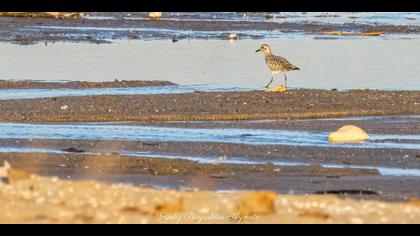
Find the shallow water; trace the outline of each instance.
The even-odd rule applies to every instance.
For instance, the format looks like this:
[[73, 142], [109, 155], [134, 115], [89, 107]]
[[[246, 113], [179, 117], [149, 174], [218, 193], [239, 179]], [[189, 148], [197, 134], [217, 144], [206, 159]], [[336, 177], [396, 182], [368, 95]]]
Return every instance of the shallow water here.
[[420, 12], [308, 12], [304, 13], [300, 12], [286, 12], [282, 13], [274, 13], [272, 21], [279, 22], [318, 22], [328, 24], [332, 24], [353, 23], [375, 25], [375, 24], [386, 25], [420, 25]]
[[[420, 25], [420, 13], [416, 12], [284, 12], [256, 13], [248, 12], [249, 13], [234, 12], [165, 12], [162, 19], [174, 21], [225, 21], [240, 22], [244, 21], [251, 22], [315, 22], [330, 24], [349, 23], [373, 24], [408, 25]], [[119, 14], [99, 13], [88, 13], [84, 18], [88, 19], [105, 20], [117, 20], [121, 19], [134, 20], [144, 20], [148, 18], [148, 13], [137, 12], [135, 13], [123, 13]]]
[[244, 129], [230, 128], [228, 129], [182, 128], [156, 127], [118, 124], [114, 123], [104, 123], [96, 122], [94, 123], [45, 124], [2, 123], [0, 123], [0, 138], [23, 138], [44, 139], [89, 140], [116, 140], [139, 141], [174, 142], [205, 142], [228, 143], [256, 145], [277, 145], [310, 146], [335, 148], [339, 147], [346, 148], [385, 148], [408, 149], [420, 150], [420, 135], [390, 135], [370, 134], [370, 140], [363, 143], [331, 143], [327, 141], [328, 133], [324, 132], [316, 132], [258, 129]]
[[326, 121], [330, 120], [335, 121], [360, 121], [364, 120], [375, 121], [392, 122], [416, 122], [415, 119], [420, 119], [420, 115], [409, 115], [403, 116], [397, 115], [391, 116], [358, 116], [350, 117], [330, 118], [322, 118], [318, 120]]
[[[270, 77], [270, 73], [265, 64], [263, 55], [254, 52], [261, 43], [270, 43], [275, 54], [282, 55], [301, 68], [301, 71], [288, 73], [290, 88], [355, 89], [360, 88], [400, 90], [420, 90], [420, 68], [417, 63], [420, 56], [419, 39], [404, 40], [394, 39], [390, 40], [374, 39], [342, 40], [280, 39], [268, 39], [266, 40], [240, 40], [232, 42], [221, 40], [182, 40], [176, 43], [158, 40], [148, 41], [117, 41], [112, 44], [91, 44], [73, 43], [39, 44], [27, 46], [0, 43], [0, 79], [57, 81], [55, 80], [74, 81], [152, 80], [167, 80], [185, 86], [204, 86], [208, 89], [230, 90], [235, 88], [244, 89], [263, 89]], [[72, 91], [77, 94], [101, 93], [114, 90], [99, 90]], [[283, 75], [277, 75], [273, 86], [283, 82]], [[31, 90], [27, 94], [45, 94], [46, 90]], [[16, 91], [1, 90], [1, 93], [12, 96]], [[62, 91], [51, 92], [49, 93], [66, 94]], [[7, 99], [7, 95], [2, 95], [2, 99]]]
[[249, 91], [253, 89], [233, 87], [229, 88], [213, 88], [212, 86], [204, 85], [176, 85], [174, 86], [150, 86], [126, 88], [102, 88], [80, 89], [12, 89], [0, 90], [0, 100], [19, 99], [47, 98], [50, 97], [77, 96], [111, 95], [136, 95], [143, 94], [147, 95], [156, 94], [170, 94], [189, 93], [197, 91], [214, 92], [234, 92]]
[[[137, 38], [143, 40], [170, 39], [174, 38], [181, 39], [206, 39], [210, 38], [215, 39], [226, 39], [230, 33], [234, 33], [241, 37], [241, 39], [270, 38], [313, 38], [319, 35], [307, 35], [299, 32], [287, 33], [277, 30], [237, 30], [232, 31], [214, 30], [210, 31], [170, 29], [135, 27], [94, 27], [72, 26], [31, 26], [31, 30], [46, 29], [68, 31], [75, 31], [85, 33], [96, 31], [102, 32], [104, 38], [119, 39], [115, 36], [115, 32], [123, 32], [132, 31], [138, 33]], [[402, 37], [402, 35], [391, 35], [383, 38], [389, 38]], [[412, 38], [420, 37], [419, 35], [411, 35], [405, 37]], [[337, 38], [333, 36], [325, 36], [328, 38]], [[64, 33], [68, 36], [72, 34]], [[356, 39], [360, 37], [352, 37]]]
[[[300, 162], [276, 161], [267, 161], [255, 159], [247, 160], [247, 158], [231, 157], [229, 159], [221, 161], [216, 157], [195, 156], [181, 155], [157, 153], [141, 151], [124, 151], [119, 153], [124, 156], [156, 158], [171, 159], [178, 159], [196, 161], [200, 163], [209, 164], [221, 163], [230, 164], [243, 164], [247, 165], [260, 164], [272, 164], [278, 166], [310, 166], [313, 164]], [[400, 177], [404, 176], [409, 177], [420, 177], [420, 169], [393, 168], [380, 166], [343, 165], [345, 164], [321, 164], [320, 166], [324, 168], [346, 168], [369, 169], [377, 169], [382, 176], [391, 176]], [[52, 149], [40, 148], [12, 147], [0, 147], [0, 153], [46, 153], [67, 154], [67, 152]], [[87, 152], [86, 155], [106, 155], [106, 153], [95, 153]]]
[[[147, 152], [124, 152], [120, 154], [130, 156], [134, 156], [156, 158], [181, 159], [193, 161], [197, 161], [201, 163], [212, 164], [216, 163], [239, 164], [268, 164], [268, 163], [279, 166], [311, 166], [312, 164], [308, 163], [298, 162], [276, 161], [252, 160], [246, 160], [246, 158], [231, 157], [227, 160], [223, 161], [218, 161], [217, 157], [203, 157], [179, 155], [163, 154]], [[321, 164], [320, 166], [324, 168], [345, 168], [368, 169], [377, 169], [382, 176], [396, 176], [401, 177], [403, 176], [420, 177], [420, 169], [416, 169], [394, 168], [379, 166], [367, 166], [355, 165], [333, 164]]]
[[[294, 120], [297, 122], [318, 121], [367, 121], [389, 123], [416, 122], [420, 122], [420, 115], [389, 115], [385, 116], [351, 116], [332, 118], [305, 119]], [[280, 120], [261, 119], [263, 120], [245, 120], [240, 122], [247, 123], [268, 123], [277, 122]], [[165, 123], [184, 123], [203, 124], [209, 121], [168, 121]], [[238, 121], [231, 121], [227, 120], [225, 121], [222, 120], [218, 121], [211, 121], [211, 123], [219, 123], [224, 124], [235, 123]]]

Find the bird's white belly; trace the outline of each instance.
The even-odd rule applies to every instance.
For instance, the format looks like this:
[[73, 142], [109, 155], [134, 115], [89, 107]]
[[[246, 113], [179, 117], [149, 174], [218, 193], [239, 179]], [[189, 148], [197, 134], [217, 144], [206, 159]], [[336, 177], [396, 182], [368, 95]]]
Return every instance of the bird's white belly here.
[[280, 71], [272, 71], [272, 74], [278, 74], [282, 72], [283, 71], [278, 70]]

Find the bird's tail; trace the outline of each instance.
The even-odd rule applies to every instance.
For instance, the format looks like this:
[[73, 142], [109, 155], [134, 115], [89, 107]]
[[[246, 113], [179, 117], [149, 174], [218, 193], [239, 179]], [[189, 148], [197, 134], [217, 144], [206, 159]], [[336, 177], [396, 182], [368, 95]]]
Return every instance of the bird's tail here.
[[293, 65], [292, 68], [292, 70], [300, 70], [300, 68], [296, 66]]

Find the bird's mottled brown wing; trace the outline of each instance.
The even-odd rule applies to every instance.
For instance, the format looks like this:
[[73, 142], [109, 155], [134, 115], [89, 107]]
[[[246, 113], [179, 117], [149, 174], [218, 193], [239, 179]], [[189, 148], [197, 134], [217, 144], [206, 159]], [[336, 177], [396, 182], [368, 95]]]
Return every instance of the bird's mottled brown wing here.
[[284, 72], [294, 70], [299, 70], [299, 68], [290, 63], [288, 60], [282, 57], [278, 56], [267, 56], [266, 58], [266, 62], [269, 68], [273, 71], [280, 71]]

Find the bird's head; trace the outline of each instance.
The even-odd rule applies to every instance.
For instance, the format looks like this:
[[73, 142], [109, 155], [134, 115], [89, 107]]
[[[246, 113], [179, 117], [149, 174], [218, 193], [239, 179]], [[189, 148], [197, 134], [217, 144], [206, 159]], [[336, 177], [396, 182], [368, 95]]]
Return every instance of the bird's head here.
[[265, 54], [271, 54], [271, 49], [268, 44], [262, 44], [259, 49], [256, 50], [256, 52], [260, 52], [261, 51]]

